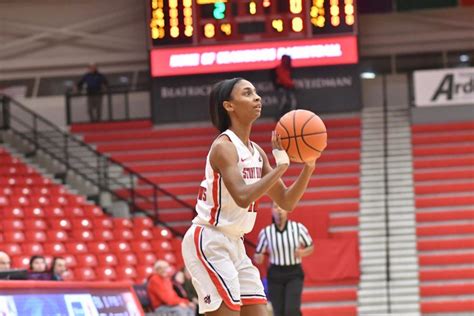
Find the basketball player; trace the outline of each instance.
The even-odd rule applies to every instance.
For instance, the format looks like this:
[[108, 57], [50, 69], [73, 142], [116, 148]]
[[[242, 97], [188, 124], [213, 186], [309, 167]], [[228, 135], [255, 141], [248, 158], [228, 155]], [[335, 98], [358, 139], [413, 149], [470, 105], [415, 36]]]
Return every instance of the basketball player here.
[[276, 167], [272, 168], [264, 151], [249, 139], [253, 122], [260, 117], [262, 108], [261, 99], [252, 83], [241, 78], [235, 78], [221, 81], [214, 86], [210, 94], [210, 112], [212, 123], [221, 133], [213, 142], [206, 160], [205, 177], [201, 184], [196, 207], [197, 215], [182, 241], [182, 252], [186, 266], [191, 274], [193, 283], [198, 293], [199, 311], [211, 316], [230, 315], [262, 316], [267, 315], [265, 294], [259, 273], [246, 254], [243, 241], [243, 235], [251, 231], [255, 222], [257, 209], [256, 202], [259, 198], [266, 194], [285, 210], [291, 211], [303, 195], [315, 167], [315, 160], [306, 163], [296, 181], [288, 189], [281, 179], [289, 165], [289, 157], [282, 148], [280, 137], [273, 132], [271, 140]]

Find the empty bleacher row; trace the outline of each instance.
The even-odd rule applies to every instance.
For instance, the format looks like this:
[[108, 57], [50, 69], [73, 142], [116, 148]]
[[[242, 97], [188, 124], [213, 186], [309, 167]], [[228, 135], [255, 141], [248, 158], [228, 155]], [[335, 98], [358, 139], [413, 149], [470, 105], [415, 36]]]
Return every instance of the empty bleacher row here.
[[155, 226], [152, 220], [146, 217], [135, 217], [130, 219], [109, 217], [100, 208], [63, 186], [44, 176], [32, 167], [25, 164], [17, 157], [12, 156], [5, 148], [0, 147], [0, 179], [0, 215], [2, 219], [0, 227], [0, 249], [8, 253], [12, 260], [12, 266], [16, 268], [27, 268], [31, 255], [45, 255], [49, 260], [54, 256], [61, 256], [65, 258], [69, 269], [66, 279], [75, 280], [129, 280], [140, 284], [151, 273], [153, 265], [157, 259], [164, 259], [176, 265], [181, 265], [179, 253], [174, 250], [180, 247], [168, 230]]
[[[202, 179], [206, 155], [213, 140], [217, 135], [216, 129], [207, 124], [203, 124], [156, 127], [152, 127], [148, 121], [99, 124], [83, 124], [73, 126], [71, 130], [82, 136], [85, 142], [95, 145], [98, 150], [123, 163], [127, 166], [188, 203], [194, 205], [199, 184]], [[316, 170], [307, 189], [292, 218], [316, 229], [314, 238], [357, 238], [358, 226], [360, 162], [360, 119], [357, 115], [351, 114], [325, 119], [329, 137], [327, 149], [318, 161]], [[304, 315], [355, 315], [357, 311], [357, 291], [358, 277], [342, 281], [307, 282], [303, 293]], [[181, 232], [187, 230], [194, 215], [192, 210], [184, 208], [174, 200], [164, 197], [159, 200], [159, 219]], [[270, 135], [275, 123], [263, 120], [254, 124], [251, 139], [260, 145], [266, 152], [270, 153]], [[268, 197], [263, 197], [259, 202], [259, 213], [255, 229], [245, 238], [254, 243], [260, 229], [271, 221], [270, 208], [271, 204]], [[301, 169], [301, 164], [292, 164], [285, 175], [284, 180], [288, 185], [297, 177]], [[152, 189], [139, 185], [136, 189], [139, 194], [149, 196], [153, 194]], [[119, 194], [129, 197], [130, 190], [120, 190]], [[142, 207], [150, 209], [152, 205], [141, 204]], [[253, 252], [251, 246], [248, 250], [250, 256]], [[273, 164], [273, 156], [269, 154], [270, 160]]]
[[421, 310], [424, 314], [439, 313], [474, 313], [474, 121], [437, 124], [412, 125], [412, 136], [414, 167], [414, 176], [418, 247], [418, 256], [420, 268], [420, 286]]

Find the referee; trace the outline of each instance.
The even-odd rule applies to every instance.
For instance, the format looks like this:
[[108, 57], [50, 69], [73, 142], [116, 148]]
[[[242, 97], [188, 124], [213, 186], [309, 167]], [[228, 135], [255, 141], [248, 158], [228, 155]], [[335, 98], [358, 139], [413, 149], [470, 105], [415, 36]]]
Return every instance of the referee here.
[[269, 298], [272, 304], [274, 316], [301, 316], [301, 296], [303, 288], [304, 274], [301, 265], [302, 257], [308, 256], [313, 252], [314, 248], [312, 240], [305, 226], [300, 223], [288, 220], [286, 211], [282, 209], [277, 205], [273, 203], [272, 214], [274, 223], [262, 229], [259, 234], [257, 247], [254, 257], [254, 261], [258, 264], [262, 264], [264, 257], [264, 252], [268, 251], [270, 258], [270, 264], [267, 277], [268, 283]]

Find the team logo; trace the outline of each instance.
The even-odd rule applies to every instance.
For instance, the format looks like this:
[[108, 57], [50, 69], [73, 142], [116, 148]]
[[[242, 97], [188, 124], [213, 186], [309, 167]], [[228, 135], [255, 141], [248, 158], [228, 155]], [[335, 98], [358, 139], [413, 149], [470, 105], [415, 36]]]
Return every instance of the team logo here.
[[211, 299], [210, 295], [208, 295], [204, 297], [204, 301], [206, 304], [210, 304], [211, 303]]

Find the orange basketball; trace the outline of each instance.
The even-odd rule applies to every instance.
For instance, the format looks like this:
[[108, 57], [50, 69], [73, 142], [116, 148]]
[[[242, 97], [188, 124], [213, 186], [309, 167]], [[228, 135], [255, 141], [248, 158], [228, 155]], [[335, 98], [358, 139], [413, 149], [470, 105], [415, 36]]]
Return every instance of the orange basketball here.
[[312, 160], [319, 157], [327, 145], [327, 134], [325, 125], [319, 116], [308, 110], [294, 110], [285, 114], [278, 122], [275, 129], [281, 138], [283, 147], [288, 154], [291, 161], [300, 163]]

